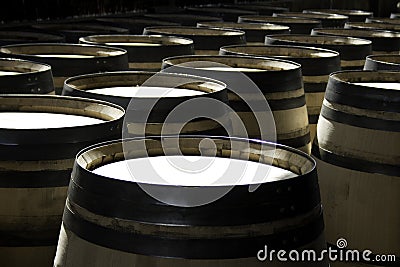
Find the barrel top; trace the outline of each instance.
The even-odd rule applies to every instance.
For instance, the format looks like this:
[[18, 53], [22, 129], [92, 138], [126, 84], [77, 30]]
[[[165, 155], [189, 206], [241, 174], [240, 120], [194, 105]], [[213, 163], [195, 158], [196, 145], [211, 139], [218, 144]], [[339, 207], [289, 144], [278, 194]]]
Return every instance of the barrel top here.
[[303, 10], [304, 13], [313, 12], [320, 13], [318, 12], [324, 13], [335, 14], [339, 14], [355, 16], [372, 16], [373, 14], [373, 12], [361, 10], [356, 10], [338, 9], [306, 9], [308, 10]]
[[[216, 145], [216, 151], [217, 157], [237, 159], [247, 161], [254, 161], [260, 164], [267, 164], [272, 163], [272, 165], [282, 169], [289, 169], [300, 177], [314, 171], [315, 167], [315, 162], [311, 157], [304, 153], [294, 149], [285, 146], [264, 141], [224, 137], [209, 137]], [[159, 137], [149, 137], [147, 138], [124, 139], [124, 144], [115, 141], [103, 143], [89, 147], [83, 150], [77, 155], [76, 162], [81, 175], [88, 175], [106, 178], [98, 174], [94, 174], [93, 170], [100, 167], [117, 161], [140, 158], [144, 155], [149, 157], [164, 156], [171, 156], [176, 155], [177, 149], [153, 149], [161, 145]], [[163, 137], [164, 145], [168, 146], [178, 144], [183, 156], [188, 155], [196, 155], [192, 148], [199, 148], [199, 142], [205, 138], [205, 136], [182, 136], [178, 138], [174, 137]], [[143, 147], [150, 150], [148, 151], [135, 152], [135, 147]], [[167, 184], [157, 184], [168, 187], [176, 187], [182, 185]], [[123, 183], [128, 181], [111, 180], [107, 179], [111, 183]], [[249, 141], [248, 148], [234, 143], [244, 143]], [[279, 161], [272, 160], [275, 148], [277, 152], [275, 156]], [[266, 184], [278, 181], [271, 179], [265, 182]], [[238, 187], [248, 187], [249, 184], [239, 184]], [[208, 185], [212, 187], [226, 186], [227, 185]], [[256, 156], [248, 158], [249, 153]], [[118, 157], [110, 157], [110, 155], [118, 155]], [[222, 149], [228, 153], [221, 153]], [[229, 153], [232, 146], [232, 155]], [[179, 140], [177, 143], [170, 141]], [[125, 153], [122, 153], [122, 145]], [[99, 158], [105, 159], [100, 162]], [[233, 153], [240, 151], [244, 153]], [[184, 187], [193, 187], [187, 185]], [[144, 181], [140, 183], [146, 184]], [[136, 184], [132, 182], [129, 184]]]
[[357, 46], [355, 45], [365, 46], [365, 45], [369, 46], [373, 43], [369, 40], [344, 36], [309, 35], [285, 34], [280, 35], [267, 35], [266, 39], [278, 40], [282, 40], [286, 42], [300, 43], [309, 45], [310, 44], [330, 45], [345, 46]]
[[329, 13], [325, 14], [321, 13], [311, 13], [293, 12], [286, 12], [282, 13], [274, 13], [274, 16], [280, 16], [297, 17], [301, 17], [315, 19], [320, 19], [339, 20], [347, 20], [348, 18], [349, 17], [344, 15], [338, 14], [333, 14]]
[[199, 25], [197, 26], [207, 27], [224, 28], [244, 30], [287, 30], [291, 29], [287, 26], [268, 23], [245, 23], [225, 22], [202, 22], [197, 24]]
[[[145, 92], [146, 88], [171, 88], [197, 91], [203, 94], [211, 94], [222, 91], [226, 88], [226, 85], [222, 82], [209, 78], [176, 73], [165, 73], [138, 71], [122, 71], [120, 72], [109, 72], [81, 75], [69, 78], [65, 82], [64, 87], [73, 90], [77, 90], [86, 91], [94, 89], [124, 87], [123, 90], [128, 92], [131, 89], [139, 88]], [[138, 94], [127, 97], [131, 100], [131, 97], [144, 98], [151, 98], [151, 96], [142, 96]], [[166, 96], [169, 98], [173, 97], [176, 98], [185, 97], [188, 95], [181, 94], [183, 95], [171, 96]], [[157, 98], [162, 96], [155, 95], [156, 99]], [[181, 86], [177, 86], [178, 82]]]
[[337, 36], [359, 37], [364, 38], [400, 38], [400, 32], [388, 31], [383, 30], [379, 30], [373, 29], [375, 30], [363, 29], [347, 29], [327, 28], [315, 28], [312, 30], [312, 34], [323, 34]]
[[[51, 70], [51, 66], [47, 64], [26, 60], [10, 58], [0, 58], [0, 72], [8, 71], [12, 72], [16, 72], [16, 74], [20, 74], [36, 72], [40, 72], [49, 71]], [[3, 76], [8, 75], [3, 73], [0, 77]]]
[[[121, 120], [125, 113], [124, 109], [117, 105], [103, 101], [76, 97], [59, 96], [49, 95], [34, 95], [24, 94], [22, 95], [14, 94], [0, 95], [0, 113], [6, 112], [7, 113], [42, 113], [74, 115], [94, 118], [100, 120], [94, 125], [106, 124], [104, 123]], [[21, 126], [17, 128], [11, 128], [15, 131], [22, 131], [25, 129], [40, 131], [51, 129], [63, 129], [76, 126], [53, 127], [50, 122], [45, 128], [32, 128]], [[7, 129], [0, 126], [0, 133], [3, 129]], [[82, 125], [79, 127], [91, 126], [89, 124], [87, 125]], [[64, 137], [65, 141], [67, 142], [68, 137]], [[29, 142], [33, 140], [20, 141], [25, 142]], [[17, 138], [20, 136], [9, 137], [12, 138]], [[7, 139], [8, 135], [3, 137]]]
[[[297, 63], [281, 59], [260, 57], [248, 56], [215, 55], [211, 56], [203, 55], [194, 55], [190, 56], [180, 56], [167, 58], [163, 60], [163, 64], [169, 66], [174, 66], [178, 65], [183, 68], [193, 68], [192, 65], [184, 65], [187, 63], [196, 62], [195, 68], [203, 69], [203, 68], [207, 69], [211, 66], [208, 62], [216, 63], [215, 62], [229, 66], [229, 67], [223, 68], [224, 69], [216, 68], [211, 69], [214, 71], [221, 71], [230, 72], [235, 71], [235, 68], [239, 68], [242, 71], [246, 73], [260, 72], [271, 71], [282, 71], [299, 69], [301, 65]], [[230, 67], [233, 69], [230, 71]]]
[[123, 55], [127, 54], [127, 51], [123, 49], [105, 46], [94, 45], [80, 44], [61, 44], [39, 43], [33, 44], [22, 44], [2, 46], [0, 49], [0, 53], [4, 54], [15, 55], [27, 55], [38, 58], [43, 57], [48, 57], [52, 58], [73, 60], [74, 59], [83, 59], [80, 57], [68, 57], [68, 55], [76, 55], [85, 57], [96, 58], [104, 58]]
[[393, 24], [375, 23], [355, 22], [348, 22], [345, 24], [345, 28], [354, 29], [375, 29], [396, 31], [400, 31], [400, 23], [399, 25]]
[[320, 24], [320, 21], [315, 19], [302, 18], [298, 18], [284, 17], [286, 18], [281, 17], [265, 16], [251, 16], [247, 15], [245, 16], [240, 16], [239, 18], [239, 22], [257, 21], [262, 22], [270, 22], [279, 24], [280, 23], [285, 24], [285, 25], [290, 23], [293, 24], [316, 24], [316, 25]]
[[175, 35], [173, 34], [188, 36], [241, 36], [245, 34], [243, 31], [235, 30], [230, 29], [230, 30], [203, 28], [191, 27], [179, 26], [167, 27], [169, 26], [161, 27], [163, 26], [159, 27], [147, 27], [145, 28], [145, 32], [152, 34], [156, 33]]
[[[376, 92], [380, 91], [385, 90], [385, 93], [391, 94], [386, 96], [386, 99], [390, 99], [390, 95], [395, 96], [400, 96], [400, 72], [394, 71], [387, 71], [357, 70], [352, 71], [339, 71], [331, 74], [329, 79], [334, 80], [342, 84], [349, 85], [353, 88], [357, 87], [362, 89], [367, 92]], [[387, 83], [392, 84], [396, 84], [396, 86], [391, 86], [389, 87], [383, 86]], [[380, 97], [385, 97], [381, 92]], [[367, 95], [364, 97], [371, 97], [371, 95]], [[361, 95], [364, 93], [360, 92], [358, 93]], [[367, 85], [372, 82], [371, 86]], [[393, 105], [396, 101], [393, 101]]]
[[307, 47], [303, 46], [281, 45], [235, 45], [231, 46], [222, 47], [220, 51], [227, 50], [225, 51], [235, 52], [235, 54], [246, 55], [266, 56], [281, 57], [282, 59], [289, 58], [316, 58], [314, 59], [323, 58], [332, 58], [339, 57], [339, 53], [335, 51], [330, 50], [321, 48]]
[[379, 55], [371, 55], [367, 56], [367, 60], [375, 61], [379, 63], [387, 64], [392, 65], [399, 65], [400, 63], [400, 55], [386, 54], [383, 54]]
[[193, 44], [193, 40], [187, 38], [171, 36], [159, 35], [90, 35], [92, 36], [81, 37], [80, 42], [91, 44], [100, 44], [109, 43], [110, 45], [113, 43], [135, 43], [154, 44], [158, 44], [162, 46], [169, 46], [188, 45]]

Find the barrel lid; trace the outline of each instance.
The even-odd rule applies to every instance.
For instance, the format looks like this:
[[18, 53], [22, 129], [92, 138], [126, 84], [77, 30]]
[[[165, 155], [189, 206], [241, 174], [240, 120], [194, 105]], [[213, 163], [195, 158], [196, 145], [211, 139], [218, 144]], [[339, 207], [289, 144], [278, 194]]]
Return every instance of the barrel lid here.
[[375, 23], [355, 22], [349, 22], [345, 24], [345, 28], [352, 29], [359, 29], [386, 30], [395, 31], [400, 32], [400, 23], [399, 25], [393, 24]]
[[220, 48], [220, 54], [227, 55], [249, 55], [279, 58], [296, 62], [302, 65], [302, 75], [309, 75], [313, 76], [318, 75], [326, 75], [336, 71], [340, 70], [340, 60], [339, 53], [335, 51], [326, 49], [302, 46], [282, 45], [237, 45], [233, 46], [228, 46]]

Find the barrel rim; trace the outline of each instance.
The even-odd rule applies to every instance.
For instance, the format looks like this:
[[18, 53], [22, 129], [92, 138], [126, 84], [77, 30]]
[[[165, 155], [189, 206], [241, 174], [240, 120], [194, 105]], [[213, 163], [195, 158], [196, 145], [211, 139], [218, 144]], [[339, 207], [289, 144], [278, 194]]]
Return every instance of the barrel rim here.
[[32, 67], [28, 72], [23, 72], [16, 74], [19, 75], [29, 74], [36, 73], [43, 73], [49, 71], [51, 71], [51, 66], [48, 64], [34, 61], [22, 59], [14, 58], [10, 57], [4, 58], [6, 57], [1, 57], [0, 60], [0, 71], [3, 66], [2, 67], [2, 63], [7, 62], [24, 63], [28, 63], [33, 67], [37, 67], [35, 71]]
[[[333, 42], [329, 43], [323, 43], [324, 45], [341, 46], [356, 46], [354, 45], [363, 46], [370, 46], [372, 45], [372, 41], [367, 39], [351, 37], [347, 36], [340, 36], [320, 35], [316, 35], [296, 34], [282, 34], [278, 35], [267, 35], [266, 38], [267, 39], [269, 38], [273, 40], [289, 42], [296, 43], [309, 44], [311, 44], [304, 41], [301, 41], [291, 40], [290, 36], [295, 38], [300, 37], [315, 39], [327, 40], [331, 40], [333, 41], [338, 39], [339, 38], [343, 40], [347, 40], [350, 42], [342, 43], [337, 43]], [[285, 38], [289, 37], [289, 39], [285, 39]], [[281, 37], [284, 38], [284, 39], [280, 39]], [[319, 44], [320, 46], [320, 43], [316, 43]]]
[[[56, 131], [61, 131], [66, 129], [77, 128], [83, 128], [96, 126], [103, 125], [110, 123], [114, 123], [122, 119], [125, 114], [125, 110], [120, 106], [116, 104], [105, 101], [94, 99], [79, 97], [62, 96], [54, 95], [48, 95], [26, 94], [0, 94], [0, 98], [11, 99], [22, 99], [20, 98], [36, 100], [37, 99], [53, 99], [57, 100], [58, 99], [62, 101], [70, 101], [72, 102], [77, 101], [81, 102], [98, 104], [109, 107], [116, 111], [118, 111], [116, 115], [112, 118], [108, 120], [102, 118], [100, 119], [104, 121], [95, 124], [91, 124], [69, 127], [70, 126], [55, 128], [39, 128], [29, 129], [1, 128], [0, 126], [0, 131], [8, 130], [18, 132], [30, 132], [49, 131], [47, 130]], [[14, 106], [15, 104], [9, 104]]]
[[[250, 30], [264, 31], [269, 30], [290, 30], [289, 26], [270, 23], [261, 23], [247, 22], [239, 23], [235, 22], [213, 21], [211, 22], [199, 22], [197, 23], [197, 27], [219, 28], [224, 29], [229, 29]], [[250, 27], [253, 26], [255, 27]]]
[[[362, 34], [366, 33], [362, 36], [358, 36], [356, 37], [364, 38], [368, 38], [381, 39], [390, 38], [395, 39], [400, 38], [400, 32], [392, 31], [388, 30], [372, 29], [358, 29], [338, 28], [334, 28], [330, 27], [328, 28], [316, 28], [312, 29], [312, 35], [319, 35], [340, 36], [351, 36], [350, 33], [348, 34], [343, 33], [346, 32], [359, 32]], [[373, 33], [378, 33], [381, 35], [373, 35]], [[387, 34], [386, 36], [384, 35]]]
[[[91, 40], [89, 39], [101, 38], [108, 39], [106, 38], [115, 39], [132, 38], [133, 44], [136, 38], [141, 41], [149, 40], [150, 45], [152, 39], [158, 40], [162, 41], [161, 46], [176, 46], [189, 45], [193, 45], [194, 41], [191, 39], [183, 37], [168, 35], [131, 35], [127, 35], [104, 34], [100, 35], [91, 35], [79, 38], [79, 42], [81, 43], [95, 45], [99, 44], [103, 46], [106, 41], [99, 41]], [[124, 42], [130, 43], [130, 40]], [[118, 46], [123, 46], [122, 44]]]
[[27, 56], [40, 59], [41, 58], [48, 58], [60, 60], [82, 60], [82, 58], [73, 58], [51, 57], [41, 57], [36, 54], [24, 54], [17, 52], [13, 52], [9, 50], [17, 50], [17, 51], [21, 48], [37, 47], [41, 48], [46, 47], [50, 47], [63, 48], [80, 48], [84, 49], [86, 48], [94, 51], [95, 53], [98, 49], [102, 49], [105, 51], [110, 52], [106, 55], [102, 56], [102, 55], [98, 56], [97, 53], [92, 57], [87, 59], [93, 59], [93, 58], [97, 59], [110, 58], [127, 55], [128, 54], [127, 50], [121, 48], [108, 46], [95, 45], [85, 44], [63, 43], [28, 43], [24, 44], [16, 44], [1, 46], [0, 49], [0, 53], [2, 53], [10, 55]]
[[[308, 46], [298, 45], [281, 45], [267, 44], [265, 45], [233, 45], [225, 46], [220, 48], [220, 52], [221, 50], [225, 50], [231, 52], [233, 51], [226, 50], [230, 48], [243, 47], [243, 48], [247, 47], [274, 48], [290, 48], [307, 51], [318, 51], [328, 53], [331, 55], [329, 56], [325, 56], [320, 58], [334, 58], [339, 57], [339, 52], [333, 50], [322, 48]], [[249, 55], [249, 53], [234, 51], [235, 54], [245, 55]], [[297, 57], [289, 55], [291, 59], [292, 58], [301, 59], [306, 58], [310, 58], [308, 57]], [[267, 55], [267, 57], [276, 57], [272, 55], [271, 55]], [[279, 58], [280, 55], [275, 56]], [[319, 58], [314, 58], [317, 59]]]
[[396, 93], [396, 92], [400, 94], [400, 90], [398, 89], [388, 89], [376, 87], [372, 87], [361, 85], [356, 85], [352, 82], [347, 81], [341, 78], [342, 75], [357, 73], [359, 74], [359, 77], [364, 76], [361, 74], [367, 75], [368, 73], [372, 73], [376, 75], [378, 78], [380, 73], [385, 74], [392, 74], [398, 76], [398, 77], [400, 81], [400, 72], [392, 70], [343, 70], [335, 72], [334, 72], [329, 75], [329, 80], [333, 80], [344, 85], [354, 87], [359, 87], [369, 91], [378, 91], [385, 90], [384, 92], [390, 93], [388, 92]]
[[[371, 62], [375, 62], [381, 64], [397, 66], [399, 66], [400, 64], [400, 55], [388, 54], [377, 54], [373, 55], [370, 55], [366, 57], [366, 60]], [[399, 60], [399, 62], [395, 62], [391, 61], [389, 60], [392, 59], [394, 58], [398, 58]], [[389, 59], [388, 61], [381, 60], [383, 59], [387, 59], [385, 58]]]
[[251, 20], [254, 21], [268, 22], [268, 20], [273, 20], [277, 21], [279, 20], [286, 23], [306, 24], [321, 24], [321, 21], [319, 20], [308, 19], [290, 18], [290, 17], [282, 19], [278, 17], [268, 16], [259, 15], [255, 16], [248, 15], [244, 16], [240, 16], [238, 19], [239, 24], [240, 23], [243, 22], [247, 22]]
[[[200, 58], [198, 59], [207, 58], [228, 58], [237, 59], [256, 60], [261, 63], [261, 62], [272, 61], [279, 62], [294, 66], [296, 66], [292, 68], [288, 68], [283, 70], [264, 70], [267, 72], [276, 72], [291, 71], [296, 70], [301, 68], [301, 64], [292, 61], [286, 60], [270, 57], [264, 57], [260, 56], [256, 57], [252, 56], [245, 56], [239, 55], [241, 56], [231, 55], [185, 55], [181, 56], [178, 56], [170, 57], [163, 59], [162, 63], [163, 65], [176, 66], [175, 64], [170, 64], [169, 62], [173, 60], [177, 60], [185, 58]], [[191, 67], [184, 66], [180, 66], [178, 67], [186, 68], [190, 69]], [[256, 72], [252, 71], [247, 72], [247, 71], [243, 73], [254, 73]], [[211, 60], [205, 60], [211, 62], [213, 61]], [[188, 62], [192, 62], [191, 60], [189, 61], [185, 61]], [[259, 68], [253, 68], [256, 69], [261, 69]]]
[[[165, 34], [172, 35], [176, 34], [184, 36], [202, 36], [217, 37], [221, 38], [226, 37], [241, 36], [245, 36], [245, 32], [243, 31], [230, 29], [228, 30], [219, 29], [205, 28], [200, 28], [192, 26], [149, 26], [151, 27], [146, 27], [145, 26], [144, 31], [146, 35], [154, 35], [155, 33], [159, 34], [160, 33]], [[177, 29], [186, 29], [196, 31], [198, 31], [193, 33], [176, 32], [172, 32], [168, 29], [170, 29], [173, 31]], [[217, 33], [227, 33], [223, 35], [213, 34], [198, 34], [198, 32], [205, 31]]]
[[[245, 141], [251, 143], [270, 146], [275, 149], [279, 149], [287, 151], [290, 153], [296, 154], [304, 158], [310, 162], [312, 166], [307, 172], [299, 173], [294, 178], [300, 179], [301, 177], [309, 175], [316, 171], [316, 161], [311, 156], [304, 152], [300, 150], [281, 144], [271, 142], [263, 140], [242, 138], [240, 137], [216, 136], [202, 135], [183, 135], [175, 136], [153, 136], [139, 137], [125, 138], [121, 141], [122, 140], [115, 140], [107, 141], [92, 145], [87, 147], [83, 149], [78, 152], [75, 158], [75, 167], [80, 168], [78, 169], [86, 174], [90, 174], [104, 179], [108, 179], [114, 183], [119, 183], [123, 184], [130, 183], [135, 183], [135, 182], [112, 179], [108, 177], [96, 174], [89, 170], [81, 164], [81, 158], [88, 154], [92, 153], [101, 148], [112, 145], [121, 144], [128, 141], [136, 141], [148, 139], [175, 138], [181, 139], [182, 138], [195, 138], [199, 139], [203, 138], [223, 140]], [[176, 185], [166, 184], [153, 184], [140, 182], [139, 184], [153, 186], [159, 186], [175, 188], [179, 187], [184, 188], [195, 188], [199, 186]], [[215, 185], [213, 186], [205, 186], [204, 188], [226, 187], [228, 185]], [[237, 187], [245, 188], [249, 186], [249, 184], [240, 184], [234, 186]], [[255, 160], [249, 159], [247, 160], [251, 161], [256, 162]], [[280, 168], [284, 168], [281, 165]], [[270, 164], [274, 166], [276, 165]]]
[[[314, 12], [323, 11], [320, 13], [327, 13], [330, 11], [341, 12], [345, 14], [349, 14], [351, 16], [372, 16], [373, 14], [373, 12], [363, 10], [353, 9], [307, 9], [303, 10], [304, 13], [308, 13], [308, 11]], [[336, 14], [341, 14], [339, 13], [333, 13]]]
[[282, 13], [274, 13], [273, 16], [280, 17], [286, 17], [286, 15], [289, 17], [297, 17], [314, 18], [313, 16], [315, 15], [315, 19], [318, 20], [334, 20], [332, 21], [339, 20], [348, 20], [349, 18], [348, 16], [340, 14], [332, 13], [314, 13], [294, 12], [284, 12]]
[[[211, 96], [227, 89], [227, 85], [223, 82], [207, 77], [202, 77], [198, 76], [179, 73], [156, 72], [144, 71], [116, 71], [112, 72], [93, 73], [74, 76], [69, 78], [64, 81], [64, 88], [69, 89], [73, 91], [81, 91], [86, 93], [90, 93], [94, 95], [109, 96], [109, 95], [91, 93], [86, 91], [87, 89], [83, 90], [78, 88], [71, 83], [75, 81], [88, 79], [92, 80], [99, 77], [105, 77], [110, 75], [114, 76], [118, 76], [143, 75], [149, 75], [149, 77], [159, 74], [167, 76], [172, 76], [194, 78], [215, 84], [219, 86], [219, 90], [215, 90], [214, 92], [207, 93], [200, 96]], [[168, 99], [178, 99], [187, 98], [187, 96], [178, 96], [174, 97], [168, 97]], [[135, 97], [111, 96], [113, 97], [123, 99], [131, 99]], [[144, 97], [140, 99], [147, 99]]]

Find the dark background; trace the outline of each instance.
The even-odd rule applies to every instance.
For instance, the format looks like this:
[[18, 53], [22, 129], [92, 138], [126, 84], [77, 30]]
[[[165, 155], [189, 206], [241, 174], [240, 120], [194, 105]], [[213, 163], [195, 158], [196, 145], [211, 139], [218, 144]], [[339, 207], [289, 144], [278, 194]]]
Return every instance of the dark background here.
[[[147, 10], [148, 11], [166, 12], [172, 8], [205, 4], [230, 3], [235, 3], [235, 0], [219, 0], [217, 1], [193, 0], [98, 0], [9, 0], [4, 2], [0, 10], [1, 22], [22, 21], [31, 21], [71, 17], [74, 16], [99, 15], [107, 13], [120, 13], [130, 11], [138, 12]], [[391, 12], [397, 12], [397, 3], [400, 1], [388, 0], [274, 0], [266, 0], [265, 2], [269, 2], [273, 5], [278, 6], [288, 6], [294, 11], [300, 11], [306, 8], [327, 8], [358, 9], [374, 11], [374, 15], [380, 17], [388, 17]]]

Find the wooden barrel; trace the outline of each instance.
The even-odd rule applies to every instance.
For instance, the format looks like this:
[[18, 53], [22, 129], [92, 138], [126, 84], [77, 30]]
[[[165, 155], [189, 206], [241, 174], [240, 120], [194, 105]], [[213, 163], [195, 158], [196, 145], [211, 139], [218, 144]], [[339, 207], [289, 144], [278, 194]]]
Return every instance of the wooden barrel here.
[[194, 48], [193, 41], [190, 39], [170, 36], [163, 36], [155, 35], [151, 36], [135, 35], [95, 35], [93, 36], [88, 36], [80, 38], [80, 43], [96, 45], [104, 45], [122, 48], [128, 52], [129, 68], [132, 70], [139, 70], [158, 71], [161, 67], [162, 59], [173, 56], [186, 55], [194, 54]]
[[246, 10], [236, 9], [238, 8], [218, 7], [219, 6], [214, 7], [210, 6], [212, 7], [202, 6], [204, 7], [190, 7], [186, 8], [186, 12], [190, 14], [203, 15], [218, 17], [222, 18], [224, 20], [222, 21], [231, 22], [237, 22], [239, 17], [239, 16], [248, 15], [256, 15], [259, 13], [258, 12]]
[[[183, 26], [195, 26], [198, 24], [196, 23], [205, 22], [211, 22], [222, 21], [222, 18], [218, 17], [206, 16], [199, 15], [185, 14], [146, 14], [145, 17], [165, 21], [177, 23], [181, 24]], [[154, 25], [152, 26], [156, 26], [158, 25]]]
[[368, 18], [372, 18], [373, 16], [373, 12], [361, 10], [357, 10], [337, 9], [306, 9], [308, 10], [303, 10], [303, 13], [318, 13], [339, 14], [347, 16], [349, 18], [349, 22], [364, 22]]
[[366, 71], [343, 71], [331, 75], [328, 84], [317, 128], [317, 141], [313, 148], [313, 154], [317, 160], [318, 172], [325, 218], [327, 241], [334, 244], [338, 238], [345, 238], [348, 244], [346, 249], [370, 250], [374, 254], [392, 254], [400, 256], [400, 192], [400, 122], [399, 105], [400, 93], [399, 88], [400, 72]]
[[0, 55], [4, 57], [11, 57], [18, 58], [40, 62], [47, 64], [51, 66], [56, 94], [61, 94], [65, 79], [69, 77], [87, 73], [109, 71], [128, 70], [128, 60], [127, 51], [122, 49], [104, 46], [100, 46], [77, 44], [21, 44], [19, 45], [11, 45], [0, 47]]
[[[245, 127], [246, 133], [240, 133], [240, 127], [234, 121], [232, 122], [233, 132], [235, 136], [260, 139], [265, 138], [262, 134], [270, 129], [259, 129], [263, 125], [256, 116], [267, 112], [265, 104], [267, 101], [275, 122], [277, 143], [284, 144], [310, 153], [311, 145], [307, 111], [300, 64], [285, 60], [250, 56], [181, 56], [164, 59], [163, 68], [168, 72], [181, 72], [220, 80], [226, 84], [229, 91], [229, 102], [233, 112], [239, 116]], [[238, 72], [243, 72], [251, 81], [242, 81]], [[222, 64], [228, 68], [215, 69], [215, 63]], [[255, 86], [259, 91], [255, 92], [248, 86]], [[196, 62], [196, 67], [190, 67], [192, 62]], [[239, 84], [246, 88], [237, 88]], [[242, 99], [245, 95], [249, 99]], [[166, 69], [172, 66], [171, 70]]]
[[400, 55], [384, 54], [380, 55], [371, 55], [366, 58], [365, 67], [364, 65], [364, 70], [385, 70], [400, 71]]
[[274, 57], [292, 61], [301, 64], [307, 108], [311, 140], [314, 138], [316, 131], [316, 127], [325, 92], [326, 87], [330, 73], [335, 72], [340, 70], [340, 60], [339, 53], [329, 50], [317, 48], [296, 46], [274, 45], [265, 45], [263, 46], [232, 46], [222, 47], [220, 50], [220, 54], [225, 55], [240, 55], [261, 56]]
[[181, 27], [177, 26], [175, 27], [147, 27], [144, 31], [144, 35], [170, 35], [182, 37], [192, 39], [194, 42], [195, 54], [213, 55], [218, 54], [220, 47], [228, 45], [241, 44], [246, 44], [245, 36], [245, 32], [236, 30], [209, 29], [193, 27]]
[[276, 13], [272, 15], [275, 17], [289, 17], [300, 18], [313, 19], [321, 21], [321, 25], [325, 28], [330, 27], [339, 28], [343, 28], [345, 24], [348, 20], [348, 17], [344, 15], [336, 14], [313, 13], [291, 12], [287, 12], [283, 13]]
[[292, 34], [310, 34], [312, 29], [315, 28], [321, 27], [321, 22], [317, 20], [308, 19], [294, 18], [284, 18], [268, 16], [241, 16], [238, 20], [239, 23], [247, 22], [256, 23], [269, 23], [282, 25], [289, 26]]
[[71, 22], [69, 23], [44, 23], [36, 24], [32, 25], [33, 28], [38, 29], [51, 33], [56, 33], [64, 35], [67, 43], [78, 43], [80, 37], [91, 35], [108, 34], [126, 34], [129, 32], [128, 29], [109, 26], [99, 25], [87, 23], [75, 23]]
[[175, 23], [164, 21], [143, 17], [134, 17], [130, 18], [120, 17], [116, 17], [108, 18], [110, 17], [107, 17], [103, 18], [97, 18], [96, 21], [98, 21], [104, 24], [118, 27], [122, 27], [128, 29], [130, 34], [141, 35], [146, 27], [155, 26], [178, 26], [181, 24], [179, 23]]
[[[271, 174], [271, 181], [262, 183], [255, 192], [249, 192], [249, 183], [233, 185], [231, 190], [219, 199], [208, 204], [192, 207], [169, 205], [152, 197], [142, 190], [141, 186], [172, 196], [180, 201], [192, 202], [190, 195], [209, 195], [224, 189], [224, 185], [218, 186], [180, 186], [180, 181], [174, 184], [161, 184], [146, 185], [132, 182], [130, 176], [114, 175], [117, 180], [101, 174], [103, 169], [119, 163], [125, 170], [127, 161], [133, 164], [146, 153], [148, 161], [164, 160], [179, 154], [184, 159], [204, 155], [199, 148], [204, 137], [163, 138], [164, 144], [156, 137], [126, 140], [124, 151], [121, 142], [109, 142], [83, 150], [77, 158], [68, 193], [54, 267], [85, 266], [101, 267], [112, 266], [127, 267], [133, 266], [150, 267], [154, 266], [173, 267], [182, 267], [186, 266], [199, 267], [247, 266], [251, 267], [270, 266], [329, 266], [324, 262], [290, 262], [278, 263], [277, 258], [270, 262], [263, 262], [257, 259], [257, 254], [268, 245], [268, 249], [296, 250], [313, 249], [319, 252], [324, 249], [323, 222], [314, 161], [305, 154], [287, 147], [277, 145], [273, 166], [267, 167], [266, 163], [272, 161], [272, 156], [267, 152], [273, 148], [273, 144], [252, 140], [217, 137], [208, 139], [216, 145], [212, 152], [216, 154], [215, 161], [251, 165], [256, 168], [275, 168], [280, 172], [290, 170], [289, 175], [280, 180]], [[146, 180], [146, 177], [138, 177], [138, 180]], [[179, 148], [173, 145], [179, 142]]]
[[54, 93], [53, 79], [50, 65], [25, 60], [8, 58], [0, 58], [0, 94], [49, 94]]
[[341, 60], [341, 70], [356, 69], [362, 70], [363, 68], [366, 56], [372, 54], [372, 42], [368, 40], [356, 38], [348, 37], [319, 36], [299, 35], [271, 35], [266, 37], [265, 42], [266, 44], [283, 45], [294, 45], [318, 47], [336, 51], [338, 52]]
[[85, 99], [54, 96], [14, 95], [0, 95], [0, 114], [1, 118], [0, 133], [1, 138], [0, 163], [0, 265], [9, 267], [36, 266], [51, 266], [55, 253], [58, 234], [60, 227], [62, 214], [74, 159], [78, 151], [89, 145], [121, 137], [121, 128], [124, 111], [121, 107], [105, 102]]
[[248, 3], [228, 4], [223, 5], [230, 8], [235, 8], [244, 10], [248, 10], [257, 12], [260, 15], [272, 16], [274, 12], [275, 13], [279, 13], [288, 12], [289, 8], [284, 7], [280, 7], [263, 5], [256, 3], [252, 2], [254, 3]]
[[60, 35], [50, 34], [38, 32], [29, 31], [25, 31], [6, 29], [2, 29], [0, 32], [0, 45], [6, 45], [24, 43], [61, 43], [65, 41], [65, 37]]
[[312, 35], [320, 35], [341, 36], [354, 37], [366, 39], [372, 41], [372, 53], [376, 54], [389, 53], [398, 54], [400, 51], [400, 33], [398, 32], [380, 30], [356, 29], [324, 29], [312, 29]]
[[266, 35], [277, 34], [289, 34], [291, 29], [287, 26], [279, 25], [264, 23], [246, 23], [224, 22], [204, 22], [199, 24], [198, 22], [197, 27], [209, 28], [232, 29], [244, 31], [246, 36], [245, 36], [247, 44], [263, 44]]
[[[168, 134], [193, 134], [216, 135], [226, 135], [225, 127], [231, 127], [226, 107], [228, 103], [228, 96], [225, 84], [211, 79], [189, 75], [147, 72], [124, 71], [126, 72], [107, 72], [99, 74], [91, 74], [74, 77], [67, 79], [64, 85], [63, 95], [83, 97], [102, 100], [118, 104], [126, 109], [128, 115], [125, 120], [130, 135], [135, 136], [161, 135], [162, 126], [169, 124]], [[193, 113], [199, 112], [199, 116], [194, 120], [186, 121], [179, 116], [175, 116], [174, 121], [167, 121], [167, 117], [177, 106], [191, 100]], [[201, 116], [201, 110], [195, 110], [198, 99], [202, 101], [214, 100], [219, 102], [217, 106], [209, 108], [215, 118], [222, 122], [221, 124], [217, 121]], [[145, 121], [142, 114], [149, 114]], [[149, 106], [153, 106], [150, 113]], [[156, 96], [158, 100], [152, 100]], [[179, 126], [184, 126], [181, 130]]]

